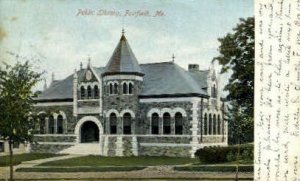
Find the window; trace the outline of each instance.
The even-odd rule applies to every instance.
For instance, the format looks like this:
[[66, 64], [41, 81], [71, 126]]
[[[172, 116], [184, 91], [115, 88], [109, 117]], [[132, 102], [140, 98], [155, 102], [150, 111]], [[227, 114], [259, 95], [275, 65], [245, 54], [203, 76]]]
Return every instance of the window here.
[[212, 91], [212, 97], [215, 98], [217, 97], [216, 85], [213, 85], [212, 89], [211, 93]]
[[4, 142], [0, 142], [0, 152], [4, 152]]
[[81, 95], [81, 99], [84, 99], [85, 97], [85, 90], [84, 86], [81, 86], [80, 91]]
[[207, 135], [208, 134], [208, 130], [207, 125], [208, 127], [207, 120], [208, 122], [207, 118], [207, 114], [205, 112], [204, 119], [204, 135]]
[[129, 94], [133, 94], [133, 84], [131, 83], [129, 83]]
[[111, 82], [109, 85], [109, 94], [113, 94], [113, 84]]
[[216, 125], [217, 127], [216, 120], [216, 115], [214, 113], [213, 118], [213, 133], [215, 136], [216, 132]]
[[48, 122], [48, 130], [50, 134], [54, 134], [54, 120], [53, 116], [50, 116]]
[[220, 115], [218, 115], [218, 121], [217, 126], [218, 124], [217, 129], [217, 134], [221, 134], [221, 122]]
[[118, 83], [115, 83], [114, 86], [114, 94], [118, 94], [119, 90], [118, 92]]
[[111, 113], [109, 118], [110, 124], [110, 134], [116, 134], [117, 132], [117, 118], [115, 113]]
[[127, 94], [127, 83], [125, 81], [123, 84], [123, 94]]
[[123, 117], [123, 134], [131, 134], [131, 115], [129, 113], [125, 113]]
[[99, 98], [99, 89], [97, 85], [95, 85], [94, 88], [94, 98]]
[[62, 134], [63, 132], [63, 119], [62, 115], [58, 115], [57, 120], [57, 132], [58, 134]]
[[208, 134], [211, 135], [212, 133], [212, 118], [211, 114], [209, 114], [209, 118], [208, 129]]
[[88, 86], [87, 89], [87, 97], [90, 98], [92, 97], [92, 93], [91, 86]]
[[45, 134], [45, 115], [40, 115], [39, 118], [39, 126], [40, 134]]
[[151, 134], [159, 134], [159, 115], [157, 113], [153, 113], [151, 117]]
[[163, 118], [163, 134], [170, 134], [171, 132], [171, 118], [169, 113], [164, 113]]
[[19, 142], [14, 141], [13, 144], [13, 148], [15, 149], [19, 148], [20, 144]]
[[183, 134], [183, 119], [182, 114], [178, 112], [178, 113], [175, 114], [175, 134]]

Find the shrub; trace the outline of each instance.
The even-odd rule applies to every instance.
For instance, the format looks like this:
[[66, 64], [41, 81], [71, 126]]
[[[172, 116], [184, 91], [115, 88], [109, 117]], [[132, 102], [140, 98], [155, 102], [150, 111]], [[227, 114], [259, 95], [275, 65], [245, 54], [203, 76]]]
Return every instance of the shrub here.
[[[235, 145], [234, 146], [230, 146], [226, 147], [215, 146], [205, 147], [197, 150], [195, 154], [195, 158], [196, 156], [201, 162], [208, 163], [213, 163], [230, 162], [238, 160], [236, 156], [238, 151], [238, 147], [239, 146]], [[247, 144], [243, 145], [240, 145], [240, 159], [247, 160], [253, 160], [253, 144]]]
[[[236, 166], [230, 165], [223, 165], [221, 166], [180, 166], [174, 167], [174, 170], [179, 171], [186, 171], [203, 172], [235, 172], [236, 170]], [[254, 170], [253, 166], [248, 166], [243, 165], [239, 166], [239, 171], [242, 172], [253, 172]]]

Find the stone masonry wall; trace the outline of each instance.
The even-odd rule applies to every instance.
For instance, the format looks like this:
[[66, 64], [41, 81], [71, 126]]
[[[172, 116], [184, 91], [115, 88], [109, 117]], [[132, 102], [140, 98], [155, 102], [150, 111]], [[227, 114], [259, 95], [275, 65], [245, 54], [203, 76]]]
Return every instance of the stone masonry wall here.
[[[157, 109], [161, 110], [164, 108], [168, 108], [173, 109], [178, 107], [184, 109], [186, 113], [187, 117], [183, 117], [183, 134], [186, 135], [191, 135], [191, 129], [190, 131], [191, 125], [190, 121], [192, 118], [192, 113], [191, 109], [192, 107], [192, 103], [187, 101], [185, 102], [158, 102], [144, 103], [140, 103], [140, 113], [139, 111], [140, 118], [138, 122], [137, 121], [137, 126], [139, 129], [137, 130], [137, 134], [150, 134], [150, 124], [151, 118], [147, 117], [148, 112], [153, 108], [157, 108]], [[175, 124], [175, 119], [171, 117], [171, 125]], [[161, 117], [159, 121], [162, 125], [162, 118]]]
[[164, 147], [158, 146], [141, 146], [139, 149], [139, 155], [142, 156], [162, 156], [179, 157], [190, 157], [190, 153], [189, 152], [191, 148], [192, 147], [178, 147], [162, 146]]
[[62, 150], [66, 149], [72, 146], [73, 145], [68, 145], [52, 144], [31, 144], [31, 152], [36, 153], [57, 153]]
[[75, 142], [76, 140], [76, 136], [58, 136], [52, 135], [54, 136], [50, 135], [45, 136], [43, 135], [44, 136], [39, 135], [35, 135], [33, 138], [33, 141], [40, 142]]

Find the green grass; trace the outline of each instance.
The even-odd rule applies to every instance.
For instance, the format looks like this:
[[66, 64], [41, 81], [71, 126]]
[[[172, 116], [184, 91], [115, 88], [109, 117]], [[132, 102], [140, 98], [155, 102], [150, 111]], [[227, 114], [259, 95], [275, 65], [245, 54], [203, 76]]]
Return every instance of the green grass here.
[[[219, 166], [215, 165], [211, 166], [205, 165], [201, 165], [197, 166], [182, 166], [174, 167], [174, 170], [179, 171], [191, 171], [200, 172], [198, 171], [207, 172], [235, 172], [236, 170], [236, 166], [234, 165], [221, 165]], [[244, 166], [239, 166], [239, 171], [242, 172], [253, 172], [255, 167], [247, 165], [242, 165]]]
[[20, 172], [104, 172], [121, 171], [126, 171], [141, 170], [147, 167], [113, 167], [109, 166], [111, 167], [41, 167], [23, 168], [19, 168], [15, 171]]
[[199, 162], [199, 160], [197, 159], [188, 158], [172, 157], [149, 157], [145, 156], [137, 157], [109, 157], [93, 156], [89, 156], [79, 157], [61, 160], [48, 162], [44, 163], [38, 166], [52, 166], [63, 167], [67, 166], [71, 167], [86, 166], [145, 166], [166, 165], [174, 165], [193, 164]]
[[[21, 162], [26, 161], [34, 160], [48, 158], [58, 156], [60, 156], [56, 154], [44, 153], [23, 153], [25, 154], [21, 154], [13, 155], [13, 164], [16, 165], [20, 164]], [[7, 166], [9, 166], [9, 155], [5, 155], [7, 156], [0, 156], [0, 167]]]

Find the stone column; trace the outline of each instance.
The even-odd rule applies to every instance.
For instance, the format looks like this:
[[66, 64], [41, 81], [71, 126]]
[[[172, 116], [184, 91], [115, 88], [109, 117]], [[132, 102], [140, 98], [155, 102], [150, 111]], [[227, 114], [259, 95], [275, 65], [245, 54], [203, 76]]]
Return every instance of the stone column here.
[[171, 116], [171, 121], [170, 119], [171, 123], [170, 122], [171, 129], [171, 135], [175, 135], [175, 117], [173, 116]]
[[191, 123], [192, 127], [191, 129], [192, 133], [192, 139], [190, 143], [191, 147], [192, 147], [190, 151], [191, 157], [194, 158], [194, 153], [196, 152], [198, 143], [198, 139], [197, 135], [198, 129], [198, 105], [199, 101], [197, 100], [192, 101], [193, 105], [191, 109], [192, 111], [192, 119]]
[[78, 84], [78, 78], [76, 69], [74, 70], [73, 85], [73, 116], [77, 117], [78, 113], [78, 90], [77, 92], [78, 88], [77, 90]]
[[131, 134], [136, 134], [135, 130], [135, 126], [136, 120], [135, 122], [136, 118], [132, 118], [131, 121]]
[[122, 117], [117, 117], [117, 134], [123, 134], [123, 121]]
[[54, 134], [57, 134], [58, 130], [57, 127], [58, 129], [57, 124], [57, 116], [54, 120]]
[[45, 117], [45, 134], [49, 134], [49, 118], [47, 117]]
[[159, 117], [159, 134], [162, 135], [163, 133], [163, 118], [161, 117]]

